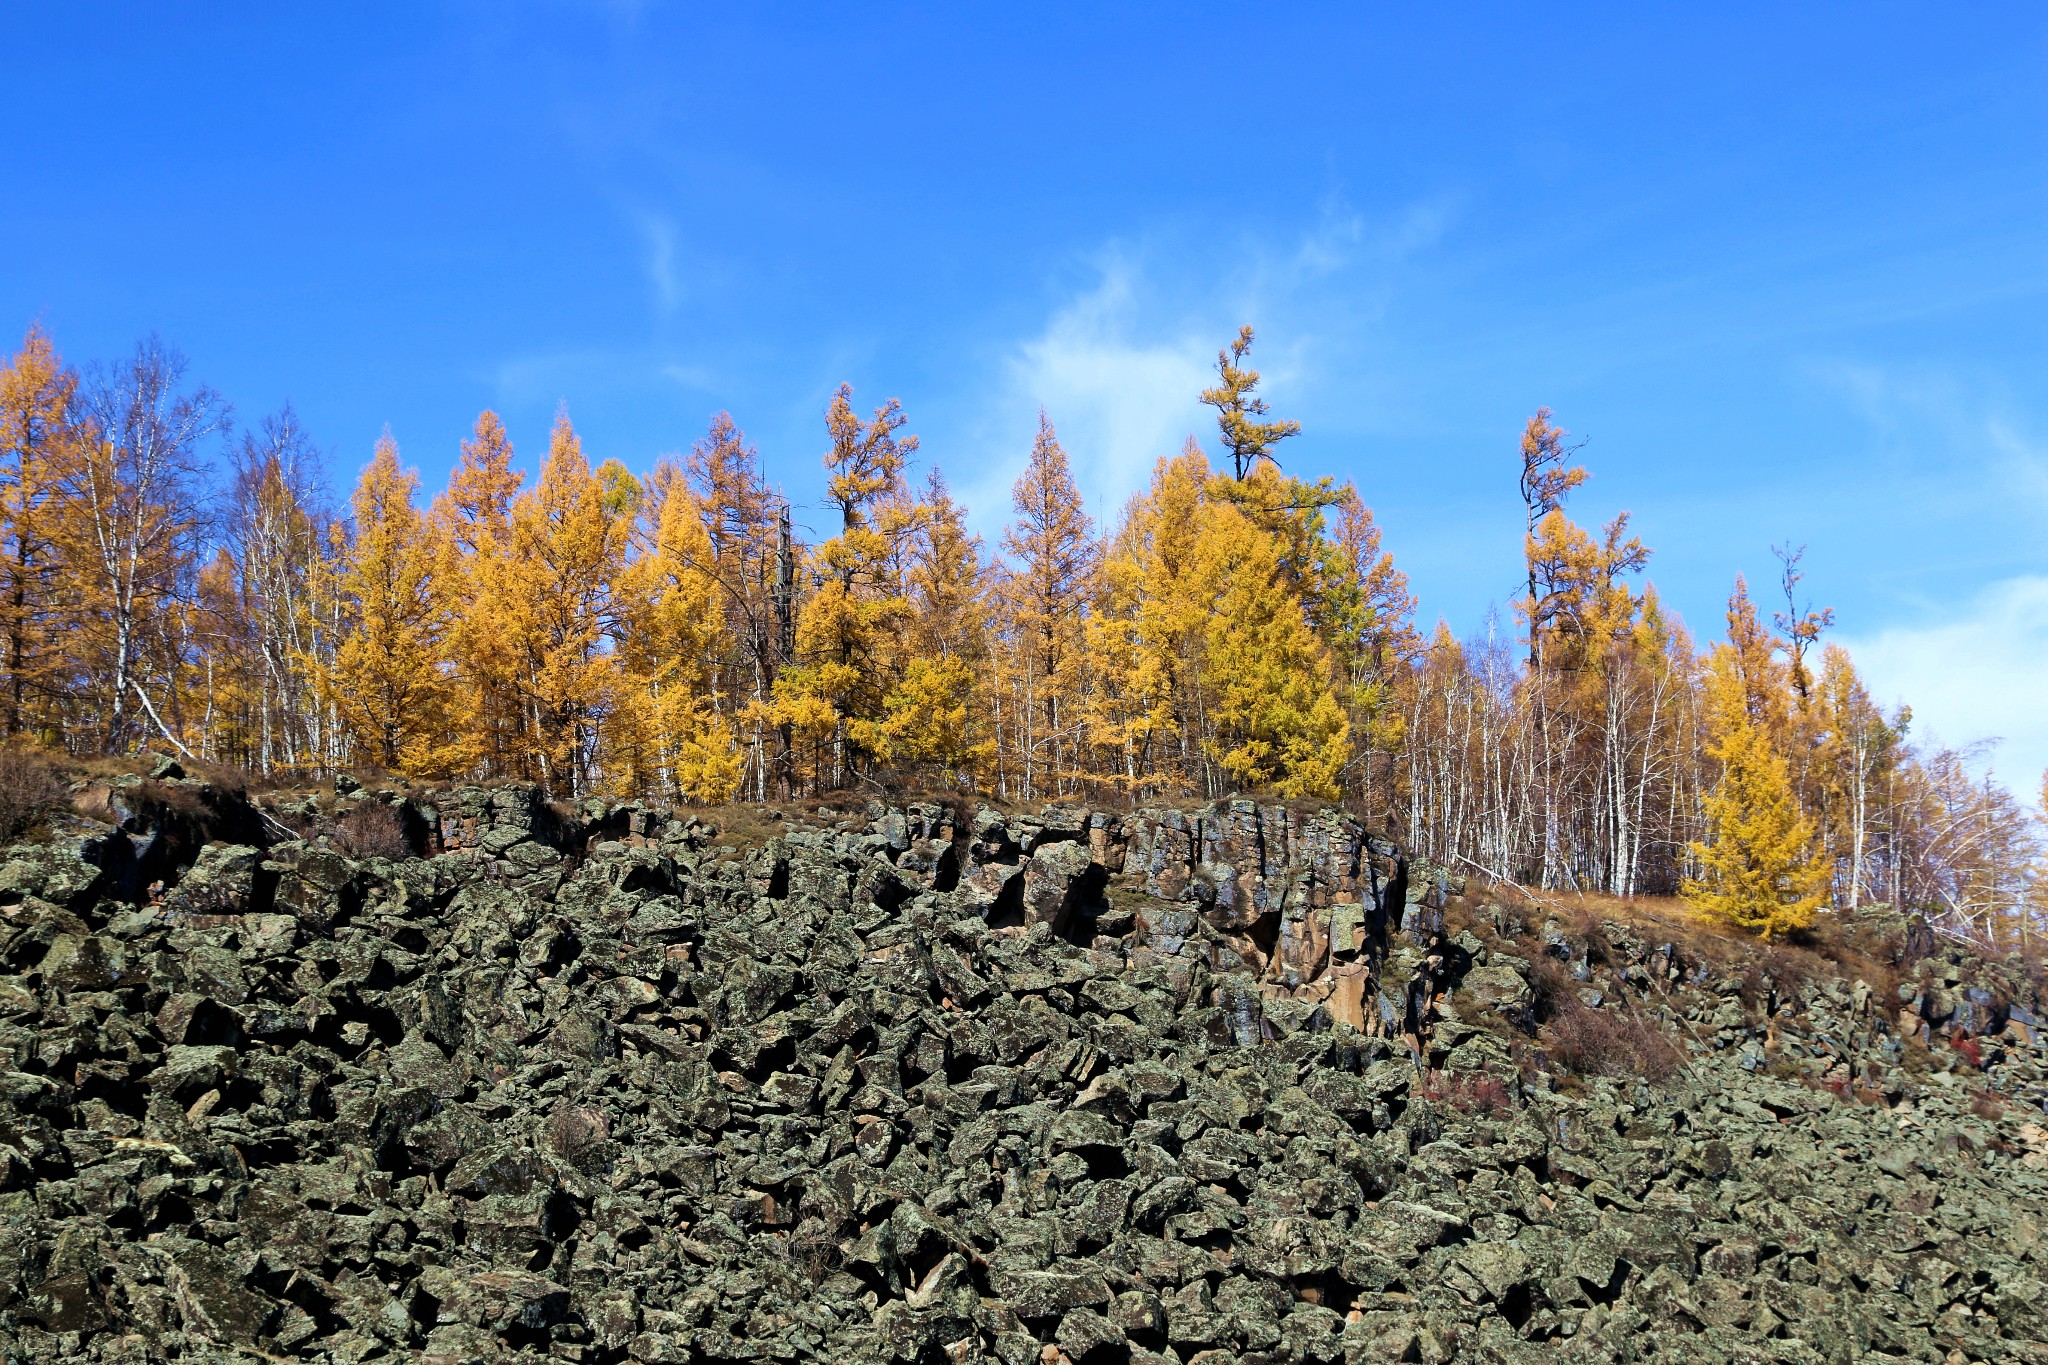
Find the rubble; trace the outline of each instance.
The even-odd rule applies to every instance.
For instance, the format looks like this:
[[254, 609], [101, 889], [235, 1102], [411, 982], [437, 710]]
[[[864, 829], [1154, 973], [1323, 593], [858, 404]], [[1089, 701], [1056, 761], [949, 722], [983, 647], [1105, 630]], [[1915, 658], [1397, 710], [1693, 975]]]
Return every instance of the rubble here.
[[[44, 841], [0, 852], [0, 1351], [9, 1361], [382, 1360], [1133, 1362], [2048, 1360], [2048, 1066], [2038, 982], [2013, 964], [1922, 941], [1890, 999], [1867, 981], [1753, 979], [1615, 923], [1589, 936], [1527, 907], [1489, 906], [1341, 815], [1235, 801], [1196, 811], [1010, 813], [929, 803], [761, 817], [782, 833], [743, 847], [687, 813], [596, 801], [560, 807], [519, 786], [417, 795], [361, 790], [264, 812], [170, 770], [141, 787], [101, 784]], [[1622, 1068], [1568, 1073], [1550, 1050], [1564, 1017], [1620, 1021], [1665, 1040], [1680, 1068], [1662, 1085]], [[1871, 941], [1906, 945], [1914, 926], [1877, 911]]]

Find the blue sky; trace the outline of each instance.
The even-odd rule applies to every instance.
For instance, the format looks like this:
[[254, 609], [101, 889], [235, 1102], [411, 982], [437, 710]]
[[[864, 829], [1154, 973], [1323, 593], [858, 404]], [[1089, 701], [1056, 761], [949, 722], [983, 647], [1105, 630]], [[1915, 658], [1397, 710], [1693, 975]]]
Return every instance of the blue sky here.
[[1289, 464], [1357, 480], [1433, 618], [1472, 632], [1516, 579], [1515, 434], [1539, 403], [1588, 443], [1583, 520], [1631, 509], [1660, 591], [1706, 637], [1736, 572], [1769, 579], [1772, 543], [1806, 543], [1810, 586], [1887, 700], [1906, 699], [1944, 740], [2005, 735], [1996, 767], [2029, 788], [2048, 757], [2048, 79], [2048, 9], [2011, 5], [1437, 7], [1291, 6], [1276, 15], [1210, 5], [837, 7], [433, 3], [348, 6], [11, 6], [0, 19], [0, 328], [41, 318], [73, 360], [113, 354], [155, 329], [252, 420], [289, 397], [325, 446], [345, 488], [386, 423], [432, 487], [481, 407], [502, 411], [531, 469], [562, 401], [595, 454], [644, 468], [731, 409], [799, 505], [818, 496], [824, 398], [844, 378], [864, 404], [900, 396], [926, 449], [993, 532], [1043, 404], [1105, 517], [1208, 414], [1193, 401], [1219, 344], [1249, 320], [1275, 409], [1304, 421]]

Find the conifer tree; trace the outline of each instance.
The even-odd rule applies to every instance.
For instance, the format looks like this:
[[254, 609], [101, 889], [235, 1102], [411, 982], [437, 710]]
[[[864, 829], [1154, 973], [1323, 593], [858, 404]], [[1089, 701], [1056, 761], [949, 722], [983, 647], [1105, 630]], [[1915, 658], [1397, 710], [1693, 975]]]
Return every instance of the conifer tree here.
[[54, 718], [44, 712], [64, 682], [64, 654], [52, 637], [58, 627], [55, 612], [59, 483], [81, 440], [73, 412], [78, 376], [63, 363], [46, 331], [32, 324], [18, 353], [0, 371], [0, 670], [0, 709], [4, 709], [4, 732], [10, 736], [45, 728]]
[[548, 790], [579, 797], [594, 789], [603, 723], [616, 701], [616, 666], [607, 643], [612, 633], [613, 593], [623, 568], [641, 490], [636, 480], [613, 460], [593, 473], [565, 410], [557, 416], [546, 461], [534, 487], [519, 495], [511, 506], [506, 554], [486, 561], [486, 596], [497, 616], [494, 625], [504, 641], [523, 722], [523, 758]]
[[397, 446], [386, 431], [354, 493], [352, 534], [339, 579], [344, 615], [343, 637], [331, 669], [324, 670], [324, 692], [356, 744], [359, 757], [378, 767], [412, 776], [448, 776], [459, 752], [452, 741], [453, 686], [444, 666], [443, 649], [449, 618], [434, 576], [444, 559], [435, 529], [414, 504], [418, 474], [399, 465]]
[[865, 735], [879, 757], [912, 766], [934, 767], [964, 778], [991, 758], [995, 744], [985, 736], [980, 693], [987, 657], [985, 587], [980, 540], [967, 532], [964, 511], [953, 499], [938, 468], [930, 469], [922, 496], [909, 514], [916, 528], [909, 538], [905, 583], [910, 613], [905, 624], [901, 673], [883, 699], [883, 716]]
[[1128, 780], [1157, 772], [1163, 759], [1206, 795], [1267, 787], [1283, 795], [1334, 795], [1349, 757], [1349, 730], [1335, 682], [1332, 662], [1283, 570], [1284, 540], [1261, 525], [1221, 489], [1193, 441], [1180, 457], [1157, 466], [1151, 491], [1133, 502], [1104, 569], [1105, 595], [1095, 636], [1104, 640], [1104, 660], [1121, 672], [1105, 685], [1106, 731], [1125, 747]]
[[611, 719], [605, 747], [607, 784], [625, 794], [653, 793], [673, 799], [713, 803], [729, 800], [738, 789], [744, 760], [729, 722], [717, 709], [713, 682], [717, 643], [722, 631], [720, 588], [705, 568], [715, 556], [702, 512], [688, 487], [671, 480], [662, 496], [657, 527], [646, 550], [623, 571], [618, 593], [617, 648], [624, 700]]
[[[785, 775], [790, 756], [771, 704], [776, 683], [792, 645], [783, 619], [794, 604], [783, 590], [783, 570], [793, 576], [794, 546], [784, 551], [778, 533], [787, 515], [786, 505], [763, 479], [758, 453], [728, 413], [719, 412], [685, 457], [681, 473], [703, 525], [709, 557], [699, 566], [718, 587], [714, 609], [724, 626], [711, 646], [713, 706], [747, 728], [747, 771], [742, 778], [746, 789], [765, 798], [772, 772]], [[650, 515], [663, 504], [666, 492], [650, 479]]]
[[1375, 771], [1375, 755], [1382, 770], [1399, 748], [1406, 728], [1398, 690], [1423, 646], [1413, 624], [1416, 600], [1391, 554], [1382, 548], [1382, 531], [1355, 487], [1349, 484], [1338, 492], [1332, 550], [1333, 570], [1324, 594], [1323, 629], [1345, 689], [1345, 701], [1360, 762], [1355, 786], [1371, 805], [1391, 795], [1386, 773]]
[[1755, 643], [1747, 637], [1755, 617], [1739, 584], [1729, 612], [1731, 639], [1714, 650], [1707, 683], [1707, 701], [1713, 728], [1707, 752], [1721, 770], [1714, 789], [1703, 799], [1706, 839], [1690, 846], [1700, 872], [1683, 883], [1682, 894], [1702, 911], [1766, 939], [1807, 928], [1828, 894], [1828, 867], [1814, 853], [1814, 831], [1799, 807], [1784, 757], [1774, 745], [1767, 718], [1758, 714], [1753, 670]]
[[1541, 406], [1526, 424], [1521, 439], [1520, 493], [1525, 505], [1525, 538], [1528, 579], [1524, 613], [1529, 630], [1529, 661], [1533, 668], [1541, 663], [1541, 630], [1545, 623], [1542, 608], [1543, 595], [1539, 590], [1540, 564], [1539, 529], [1547, 519], [1562, 512], [1566, 496], [1589, 477], [1585, 467], [1565, 464], [1578, 447], [1565, 447], [1566, 432], [1553, 423], [1551, 409]]
[[1253, 394], [1261, 378], [1258, 372], [1242, 365], [1255, 338], [1252, 326], [1242, 325], [1238, 336], [1217, 358], [1218, 385], [1203, 391], [1200, 402], [1216, 408], [1223, 444], [1231, 459], [1234, 477], [1240, 480], [1247, 478], [1262, 460], [1278, 464], [1272, 449], [1282, 440], [1300, 433], [1300, 423], [1290, 419], [1263, 422], [1256, 420], [1269, 412], [1267, 403]]
[[512, 503], [525, 479], [511, 467], [515, 452], [500, 418], [487, 409], [478, 416], [472, 436], [461, 443], [458, 463], [447, 489], [434, 503], [433, 516], [442, 533], [440, 540], [449, 561], [438, 578], [453, 621], [449, 649], [462, 682], [459, 727], [467, 763], [485, 776], [531, 775], [524, 757], [527, 721], [514, 642], [502, 626], [519, 604], [502, 601], [499, 595], [515, 586], [505, 561], [510, 549]]
[[451, 476], [449, 487], [437, 502], [436, 514], [444, 523], [455, 546], [469, 556], [504, 546], [509, 537], [511, 505], [523, 482], [523, 476], [510, 466], [515, 452], [500, 417], [488, 409], [479, 414], [471, 437], [461, 443], [459, 461]]
[[1243, 789], [1270, 788], [1280, 796], [1336, 798], [1350, 753], [1348, 722], [1332, 679], [1330, 661], [1309, 625], [1303, 603], [1289, 589], [1281, 567], [1278, 542], [1230, 503], [1210, 503], [1202, 523], [1203, 574], [1220, 586], [1203, 642], [1215, 693], [1210, 753]]
[[778, 678], [773, 716], [800, 733], [810, 746], [814, 778], [821, 784], [850, 781], [887, 742], [885, 700], [900, 671], [899, 636], [912, 611], [899, 571], [900, 542], [915, 529], [914, 507], [903, 496], [903, 470], [918, 438], [897, 435], [906, 420], [897, 401], [892, 398], [864, 422], [851, 406], [851, 385], [841, 384], [827, 408], [827, 427], [833, 444], [823, 461], [831, 472], [826, 495], [841, 514], [842, 533], [819, 546], [812, 557], [817, 587], [801, 610], [795, 629], [797, 663]]
[[1002, 542], [1014, 562], [1005, 582], [1006, 625], [1016, 653], [1014, 721], [1022, 763], [1020, 794], [1026, 799], [1059, 788], [1063, 747], [1071, 751], [1074, 699], [1081, 686], [1081, 640], [1088, 585], [1098, 565], [1093, 528], [1052, 424], [1042, 410], [1030, 462], [1011, 490], [1014, 518]]

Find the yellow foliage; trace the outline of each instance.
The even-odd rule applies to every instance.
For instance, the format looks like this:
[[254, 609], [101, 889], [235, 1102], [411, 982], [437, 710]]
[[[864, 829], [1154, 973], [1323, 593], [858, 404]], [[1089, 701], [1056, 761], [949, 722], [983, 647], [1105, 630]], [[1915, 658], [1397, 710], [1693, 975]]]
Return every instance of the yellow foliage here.
[[387, 432], [380, 440], [353, 496], [354, 527], [338, 577], [344, 629], [333, 665], [322, 670], [322, 695], [336, 710], [363, 757], [382, 768], [412, 776], [446, 776], [460, 759], [452, 744], [452, 685], [442, 652], [449, 617], [433, 575], [443, 557], [435, 530], [414, 504], [418, 475], [399, 466], [397, 447]]
[[1706, 686], [1713, 730], [1707, 753], [1720, 765], [1719, 783], [1704, 801], [1708, 840], [1690, 846], [1702, 872], [1684, 883], [1682, 894], [1700, 910], [1767, 939], [1808, 927], [1827, 898], [1829, 878], [1826, 863], [1814, 855], [1814, 831], [1799, 808], [1784, 757], [1772, 745], [1769, 729], [1751, 713], [1739, 645], [1717, 645]]
[[37, 728], [37, 713], [62, 689], [63, 655], [51, 638], [55, 625], [59, 481], [81, 438], [71, 423], [77, 380], [40, 326], [30, 326], [19, 352], [0, 371], [0, 707], [9, 736]]
[[1203, 758], [1212, 795], [1230, 787], [1273, 790], [1287, 796], [1336, 796], [1350, 755], [1349, 730], [1330, 657], [1284, 571], [1286, 535], [1259, 525], [1210, 474], [1206, 460], [1192, 444], [1177, 459], [1159, 462], [1150, 493], [1134, 502], [1106, 565], [1104, 606], [1090, 632], [1106, 662], [1118, 672], [1098, 701], [1106, 713], [1100, 737], [1121, 748], [1125, 771], [1133, 781], [1157, 772], [1156, 759], [1139, 756], [1163, 747]]
[[593, 474], [565, 413], [557, 418], [539, 481], [511, 503], [504, 553], [476, 556], [476, 596], [465, 631], [467, 661], [478, 683], [519, 725], [512, 758], [518, 770], [563, 795], [581, 795], [592, 789], [602, 726], [617, 701], [617, 667], [609, 647], [613, 588], [622, 572], [638, 493], [637, 483], [614, 461]]
[[606, 774], [612, 789], [630, 793], [656, 791], [685, 800], [713, 804], [730, 800], [737, 790], [744, 760], [730, 725], [712, 706], [709, 660], [722, 627], [717, 586], [706, 571], [713, 550], [697, 502], [684, 486], [671, 485], [662, 503], [659, 523], [651, 546], [623, 572], [619, 592], [619, 662], [624, 702], [613, 716], [606, 746]]

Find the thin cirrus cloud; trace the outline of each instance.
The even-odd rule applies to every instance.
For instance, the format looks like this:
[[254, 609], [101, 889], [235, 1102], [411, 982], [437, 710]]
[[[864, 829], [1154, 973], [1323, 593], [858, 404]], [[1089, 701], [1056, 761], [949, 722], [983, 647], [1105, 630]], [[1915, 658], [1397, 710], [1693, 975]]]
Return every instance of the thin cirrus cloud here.
[[677, 267], [677, 232], [674, 222], [660, 214], [646, 214], [639, 217], [638, 225], [645, 249], [645, 265], [652, 303], [657, 313], [664, 318], [673, 315], [682, 300], [683, 293]]

